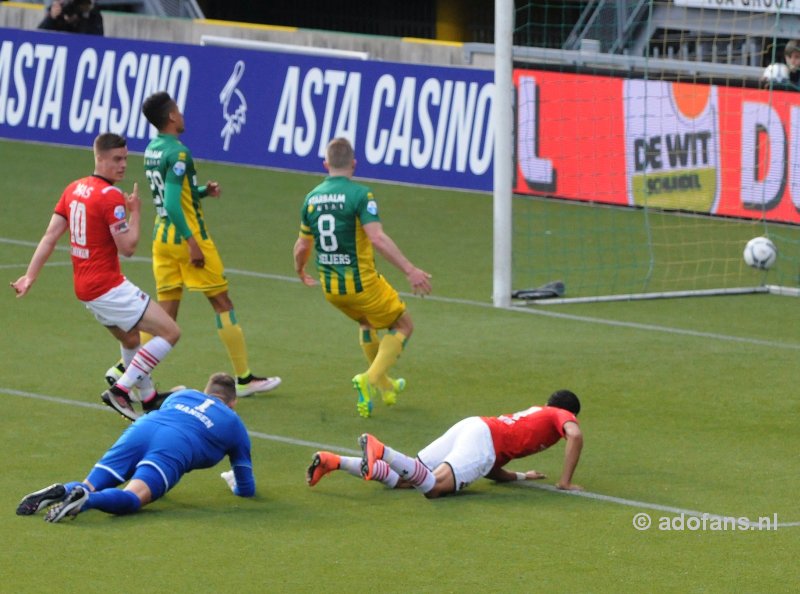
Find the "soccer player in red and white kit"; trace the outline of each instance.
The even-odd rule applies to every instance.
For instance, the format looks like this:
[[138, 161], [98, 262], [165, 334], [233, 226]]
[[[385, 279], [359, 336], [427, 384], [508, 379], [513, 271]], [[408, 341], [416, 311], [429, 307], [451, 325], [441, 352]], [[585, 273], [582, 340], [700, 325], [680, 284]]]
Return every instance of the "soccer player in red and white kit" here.
[[[131, 194], [126, 194], [113, 185], [123, 179], [126, 171], [128, 150], [126, 140], [117, 134], [103, 133], [94, 140], [95, 169], [93, 175], [76, 180], [67, 186], [57, 204], [48, 226], [33, 255], [25, 274], [11, 284], [19, 298], [27, 294], [64, 233], [69, 230], [75, 295], [119, 341], [126, 370], [113, 386], [102, 395], [103, 401], [129, 420], [135, 420], [139, 415], [131, 405], [130, 393], [133, 387], [139, 388], [144, 411], [152, 410], [160, 399], [150, 380], [150, 372], [170, 351], [180, 337], [180, 330], [176, 323], [157, 303], [122, 275], [119, 260], [119, 254], [129, 257], [134, 254], [139, 240], [140, 202], [135, 183]], [[140, 347], [139, 330], [156, 336], [144, 347]]]
[[470, 417], [458, 422], [445, 433], [419, 452], [415, 459], [388, 447], [369, 434], [364, 434], [358, 439], [363, 452], [362, 457], [342, 456], [324, 451], [315, 453], [307, 472], [307, 482], [312, 487], [324, 476], [334, 470], [344, 470], [352, 475], [379, 481], [391, 488], [416, 488], [428, 498], [435, 498], [460, 491], [479, 478], [484, 477], [500, 482], [544, 479], [545, 475], [537, 471], [513, 472], [502, 468], [511, 460], [528, 456], [548, 448], [564, 437], [567, 441], [562, 474], [555, 486], [564, 490], [582, 490], [571, 481], [583, 447], [583, 436], [576, 417], [580, 410], [580, 401], [574, 393], [568, 390], [559, 390], [550, 396], [546, 406], [535, 406], [513, 414], [496, 417]]

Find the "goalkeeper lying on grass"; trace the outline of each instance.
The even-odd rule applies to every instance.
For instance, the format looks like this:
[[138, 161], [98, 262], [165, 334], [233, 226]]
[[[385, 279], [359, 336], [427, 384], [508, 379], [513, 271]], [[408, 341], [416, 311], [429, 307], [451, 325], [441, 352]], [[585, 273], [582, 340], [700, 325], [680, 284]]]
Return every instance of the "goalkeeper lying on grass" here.
[[[24, 496], [17, 509], [17, 515], [30, 515], [49, 507], [45, 515], [45, 521], [55, 523], [67, 517], [73, 518], [81, 512], [94, 509], [117, 515], [135, 513], [143, 506], [155, 501], [176, 485], [183, 475], [192, 470], [212, 467], [228, 455], [233, 475], [226, 478], [235, 495], [249, 498], [255, 494], [255, 481], [252, 469], [250, 439], [243, 422], [233, 410], [237, 401], [235, 379], [226, 373], [215, 373], [210, 377], [204, 392], [181, 387], [166, 399], [160, 408], [136, 420], [94, 466], [83, 482], [57, 483]], [[127, 481], [124, 488], [118, 487]]]

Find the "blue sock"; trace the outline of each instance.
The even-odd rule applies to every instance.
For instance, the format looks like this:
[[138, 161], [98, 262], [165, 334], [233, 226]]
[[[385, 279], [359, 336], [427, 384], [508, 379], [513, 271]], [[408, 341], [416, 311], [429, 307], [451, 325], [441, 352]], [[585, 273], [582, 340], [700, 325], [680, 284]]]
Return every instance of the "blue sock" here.
[[82, 482], [73, 481], [71, 482], [64, 483], [64, 487], [65, 487], [67, 493], [69, 493], [74, 487], [79, 485], [83, 487], [88, 491], [90, 491], [90, 490], [86, 484]]
[[110, 488], [101, 491], [90, 493], [87, 502], [81, 507], [82, 511], [92, 509], [96, 509], [108, 513], [119, 515], [134, 513], [140, 509], [141, 503], [138, 497], [132, 492], [114, 488]]

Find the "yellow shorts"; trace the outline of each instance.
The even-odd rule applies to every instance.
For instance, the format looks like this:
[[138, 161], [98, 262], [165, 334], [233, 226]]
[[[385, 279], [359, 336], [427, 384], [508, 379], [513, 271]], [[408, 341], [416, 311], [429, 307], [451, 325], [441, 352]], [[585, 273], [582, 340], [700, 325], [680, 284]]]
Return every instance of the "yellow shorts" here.
[[157, 292], [160, 301], [163, 293], [173, 292], [184, 287], [194, 291], [200, 291], [211, 297], [228, 290], [228, 282], [224, 274], [224, 267], [215, 245], [211, 239], [198, 241], [205, 259], [205, 264], [203, 268], [196, 267], [191, 264], [188, 245], [184, 242], [177, 245], [168, 243], [154, 242], [152, 250], [153, 262], [153, 271], [155, 279]]
[[406, 305], [400, 298], [396, 290], [386, 281], [384, 277], [379, 275], [376, 282], [365, 288], [362, 292], [344, 295], [325, 293], [326, 300], [350, 318], [360, 323], [366, 322], [375, 329], [383, 329], [390, 328], [403, 314], [406, 310]]

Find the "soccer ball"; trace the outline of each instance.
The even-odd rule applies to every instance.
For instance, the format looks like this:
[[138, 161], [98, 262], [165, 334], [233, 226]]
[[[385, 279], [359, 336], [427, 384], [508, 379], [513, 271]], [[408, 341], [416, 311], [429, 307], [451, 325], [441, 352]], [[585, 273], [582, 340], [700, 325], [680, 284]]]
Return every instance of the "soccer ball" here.
[[775, 63], [766, 67], [762, 75], [762, 80], [764, 81], [778, 83], [783, 83], [788, 81], [790, 77], [790, 72], [788, 66], [782, 63]]
[[777, 250], [774, 244], [769, 238], [761, 236], [762, 237], [756, 237], [747, 242], [743, 253], [744, 259], [747, 265], [761, 270], [768, 270], [773, 266], [777, 258]]

